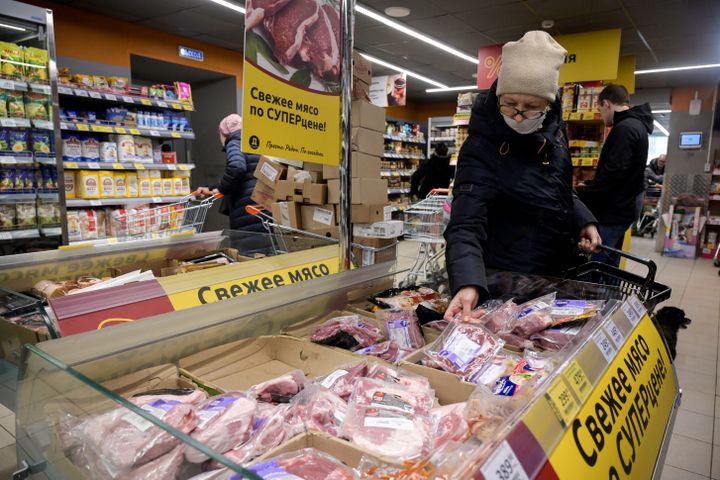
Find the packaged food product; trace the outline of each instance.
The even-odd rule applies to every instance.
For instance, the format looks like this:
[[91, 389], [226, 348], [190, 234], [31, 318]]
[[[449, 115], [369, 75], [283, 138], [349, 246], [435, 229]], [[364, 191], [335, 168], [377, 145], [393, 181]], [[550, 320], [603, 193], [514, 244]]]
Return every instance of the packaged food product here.
[[115, 196], [120, 198], [129, 196], [128, 195], [126, 182], [127, 180], [126, 174], [122, 172], [115, 172], [113, 176], [114, 176], [115, 191]]
[[75, 162], [82, 161], [82, 146], [80, 136], [73, 133], [63, 132], [62, 137], [62, 151], [63, 161], [70, 161]]
[[22, 78], [25, 73], [24, 68], [24, 55], [21, 47], [15, 44], [7, 42], [0, 42], [0, 72], [5, 76], [12, 78]]
[[65, 195], [67, 199], [72, 199], [76, 198], [77, 194], [76, 185], [76, 173], [71, 170], [64, 170], [64, 181]]
[[114, 172], [110, 171], [98, 171], [99, 180], [100, 184], [100, 198], [113, 198], [116, 196], [115, 191], [115, 185]]
[[147, 206], [143, 207], [139, 207], [135, 209], [127, 209], [127, 214], [128, 234], [132, 236], [141, 235], [147, 233]]
[[152, 140], [149, 138], [136, 136], [134, 139], [135, 153], [136, 161], [148, 163], [153, 163]]
[[126, 209], [120, 208], [122, 209], [116, 209], [111, 211], [109, 217], [108, 224], [109, 222], [109, 235], [112, 237], [123, 237], [128, 235], [128, 214]]
[[123, 162], [133, 162], [136, 160], [135, 143], [134, 139], [132, 135], [117, 135], [117, 151], [118, 161]]
[[176, 177], [171, 178], [172, 183], [173, 187], [172, 186], [173, 195], [185, 195], [183, 188], [183, 185], [182, 178]]
[[401, 385], [413, 391], [427, 391], [432, 389], [428, 379], [397, 367], [392, 367], [380, 364], [373, 364], [368, 370], [366, 377], [387, 382]]
[[317, 378], [316, 381], [323, 387], [331, 390], [346, 401], [352, 393], [355, 383], [359, 378], [364, 377], [368, 370], [368, 362], [364, 360], [362, 361], [340, 366], [337, 369], [322, 377]]
[[400, 361], [412, 352], [412, 350], [407, 350], [399, 348], [399, 347], [395, 340], [383, 341], [355, 351], [356, 354], [374, 356], [392, 363], [395, 363]]
[[157, 179], [162, 178], [162, 172], [159, 170], [146, 170], [147, 174], [148, 174], [149, 178], [153, 179]]
[[581, 300], [570, 300], [556, 299], [552, 306], [551, 310], [552, 324], [555, 325], [586, 319], [598, 313], [604, 305], [604, 301], [600, 300], [593, 301]]
[[33, 130], [31, 133], [32, 151], [36, 153], [43, 153], [48, 154], [53, 151], [52, 138], [52, 134], [48, 132]]
[[82, 240], [80, 225], [79, 211], [75, 210], [68, 210], [67, 213], [68, 233], [69, 241], [73, 242]]
[[350, 350], [355, 350], [373, 345], [384, 339], [384, 336], [381, 330], [367, 321], [362, 319], [359, 315], [346, 315], [332, 318], [324, 322], [315, 329], [311, 336], [311, 342], [334, 346]]
[[41, 177], [42, 183], [38, 186], [42, 189], [48, 191], [54, 191], [57, 187], [52, 176], [51, 171], [55, 168], [43, 165], [41, 167]]
[[72, 82], [77, 85], [83, 87], [88, 88], [92, 88], [93, 82], [92, 76], [84, 74], [72, 74]]
[[28, 151], [28, 147], [29, 131], [25, 130], [9, 130], [9, 150], [16, 153]]
[[26, 118], [41, 120], [49, 120], [48, 96], [44, 94], [35, 92], [24, 92], [24, 106]]
[[107, 214], [106, 210], [102, 209], [94, 210], [97, 224], [97, 231], [98, 239], [103, 239], [107, 237], [107, 222], [108, 224]]
[[10, 134], [9, 130], [0, 128], [0, 151], [5, 151], [10, 150]]
[[56, 217], [56, 209], [54, 204], [48, 203], [39, 203], [37, 208], [38, 216], [39, 221], [41, 226], [53, 225], [59, 222]]
[[112, 77], [108, 77], [109, 86], [111, 90], [118, 92], [127, 92], [129, 85], [129, 81], [127, 77], [119, 77], [116, 76]]
[[111, 141], [109, 142], [100, 142], [100, 160], [103, 162], [117, 162], [118, 160], [117, 144]]
[[7, 92], [4, 88], [0, 88], [0, 117], [8, 117], [7, 104]]
[[16, 226], [21, 227], [33, 226], [37, 225], [36, 208], [34, 203], [15, 203], [16, 213]]
[[182, 195], [188, 195], [191, 193], [190, 180], [188, 177], [183, 177], [182, 180]]
[[152, 181], [150, 178], [139, 178], [138, 183], [138, 197], [149, 197], [153, 196]]
[[26, 118], [25, 109], [23, 93], [18, 91], [10, 90], [6, 90], [7, 104], [7, 116], [11, 118]]
[[106, 77], [102, 76], [94, 76], [92, 77], [93, 83], [93, 88], [99, 90], [105, 91], [109, 90], [109, 83]]
[[7, 230], [12, 229], [15, 225], [15, 218], [16, 210], [15, 205], [11, 204], [0, 204], [0, 230]]
[[84, 210], [80, 210], [79, 214], [81, 237], [82, 240], [94, 240], [98, 239], [98, 229], [97, 218], [94, 210], [88, 209]]
[[556, 294], [552, 293], [525, 303], [519, 306], [513, 331], [516, 334], [522, 337], [527, 338], [534, 333], [538, 332], [552, 325], [551, 309], [555, 300]]
[[86, 162], [96, 162], [100, 161], [100, 142], [96, 137], [92, 136], [85, 136], [81, 138], [81, 150], [82, 160]]
[[547, 350], [559, 351], [578, 336], [586, 321], [575, 321], [577, 322], [566, 323], [535, 333], [530, 338], [539, 348]]
[[173, 179], [171, 178], [163, 178], [162, 181], [162, 194], [166, 196], [170, 196], [174, 195], [173, 184]]
[[381, 408], [400, 411], [405, 413], [428, 414], [433, 405], [434, 401], [434, 390], [428, 388], [424, 390], [408, 387], [398, 383], [386, 382], [382, 380], [366, 378], [361, 378], [356, 381], [349, 403], [350, 404]]
[[27, 68], [27, 79], [30, 81], [43, 81], [48, 79], [47, 65], [48, 63], [48, 51], [34, 47], [25, 47], [24, 52], [25, 61]]
[[100, 183], [99, 176], [97, 171], [79, 170], [77, 174], [77, 184], [76, 190], [79, 194], [79, 198], [92, 199], [100, 198]]
[[394, 309], [390, 310], [383, 310], [377, 313], [386, 326], [389, 339], [395, 340], [400, 348], [408, 350], [417, 349], [425, 345], [425, 341], [420, 328], [417, 315], [414, 310]]
[[0, 168], [0, 192], [6, 193], [10, 193], [14, 190], [15, 184], [14, 169], [10, 168], [6, 168], [2, 167], [4, 168]]
[[125, 174], [126, 178], [126, 191], [128, 197], [139, 197], [138, 180], [138, 176], [136, 172], [130, 172]]
[[151, 181], [151, 196], [162, 196], [163, 194], [163, 179], [161, 178], [152, 178]]
[[183, 82], [175, 82], [174, 85], [178, 101], [179, 100], [186, 103], [192, 103], [192, 98], [191, 87], [189, 83]]
[[149, 170], [143, 170], [145, 169], [136, 171], [138, 179], [149, 178], [147, 179], [151, 178], [151, 175]]

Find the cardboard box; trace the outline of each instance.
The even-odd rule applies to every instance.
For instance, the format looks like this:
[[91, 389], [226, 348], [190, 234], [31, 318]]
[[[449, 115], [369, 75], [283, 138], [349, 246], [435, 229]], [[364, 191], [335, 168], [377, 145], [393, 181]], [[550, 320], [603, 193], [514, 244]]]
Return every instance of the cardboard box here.
[[401, 236], [403, 233], [403, 221], [393, 220], [392, 221], [380, 222], [369, 224], [357, 224], [353, 225], [353, 236], [359, 236], [377, 238], [395, 238]]
[[300, 207], [301, 215], [301, 222], [305, 229], [322, 229], [335, 226], [337, 223], [334, 209], [332, 205], [324, 205], [320, 206], [308, 205], [303, 205]]
[[[361, 266], [367, 266], [387, 262], [394, 262], [397, 257], [397, 239], [393, 238], [389, 239], [371, 238], [367, 237], [355, 236], [352, 242], [365, 248], [354, 246], [353, 251], [355, 262]], [[426, 337], [426, 342], [430, 341]]]
[[412, 353], [400, 362], [399, 366], [411, 372], [425, 377], [429, 380], [431, 385], [440, 404], [445, 405], [467, 401], [470, 396], [477, 386], [473, 384], [463, 381], [458, 377], [450, 373], [440, 370], [424, 366], [418, 363], [424, 356], [426, 347]]
[[322, 169], [318, 171], [314, 171], [303, 169], [298, 169], [294, 167], [289, 167], [286, 175], [286, 179], [292, 181], [297, 181], [295, 178], [297, 174], [302, 173], [304, 178], [305, 177], [309, 176], [313, 183], [322, 183], [323, 180]]
[[358, 52], [353, 52], [353, 77], [358, 79], [368, 84], [372, 83], [372, 65], [370, 61], [365, 58]]
[[272, 204], [272, 213], [274, 221], [279, 224], [285, 226], [297, 229], [301, 229], [302, 225], [300, 211], [300, 205], [295, 202], [278, 202]]
[[51, 339], [49, 333], [37, 331], [0, 319], [0, 358], [18, 366], [22, 365], [23, 344], [35, 344]]
[[[354, 205], [375, 205], [386, 204], [388, 200], [387, 187], [387, 180], [383, 179], [353, 178], [351, 186], [351, 203]], [[339, 179], [328, 181], [328, 203], [339, 203], [340, 187]]]
[[258, 181], [255, 186], [255, 188], [251, 196], [251, 200], [265, 209], [270, 211], [272, 203], [274, 203], [276, 199], [276, 189], [263, 183]]
[[303, 188], [303, 183], [297, 183], [292, 180], [279, 180], [275, 188], [273, 194], [273, 199], [280, 202], [287, 201], [302, 202], [303, 198], [302, 190]]
[[303, 170], [310, 171], [322, 172], [324, 164], [309, 162], [304, 162], [303, 165]]
[[287, 168], [283, 165], [265, 156], [261, 156], [254, 173], [255, 178], [266, 185], [274, 188], [278, 181], [284, 179], [286, 174]]
[[353, 78], [352, 99], [357, 100], [370, 101], [370, 97], [369, 93], [370, 89], [370, 85], [361, 80], [357, 78]]
[[[369, 155], [358, 151], [353, 151], [351, 155], [351, 176], [355, 178], [380, 178], [381, 166], [381, 157]], [[322, 177], [326, 180], [335, 179], [339, 179], [339, 167], [328, 165], [323, 165]]]
[[353, 126], [351, 134], [351, 146], [352, 150], [357, 151], [378, 157], [382, 157], [384, 153], [384, 138], [382, 133], [378, 131], [374, 131], [366, 128], [354, 127]]
[[327, 203], [328, 189], [327, 185], [307, 181], [303, 184], [302, 195], [302, 200], [304, 204], [322, 205]]
[[302, 183], [289, 180], [280, 180], [277, 184], [274, 193], [274, 200], [279, 201], [291, 201], [308, 204], [319, 205], [327, 204], [327, 197], [328, 189], [327, 185], [307, 181]]
[[397, 458], [381, 457], [360, 448], [356, 445], [344, 440], [330, 436], [324, 433], [318, 432], [312, 432], [299, 435], [271, 450], [254, 460], [255, 462], [269, 460], [286, 453], [296, 452], [296, 451], [307, 448], [312, 448], [328, 454], [352, 468], [358, 468], [363, 457], [369, 456], [378, 459], [381, 463], [394, 464], [401, 464]]
[[217, 391], [246, 390], [252, 386], [288, 373], [298, 368], [311, 378], [327, 375], [341, 365], [357, 361], [357, 357], [352, 354], [318, 345], [297, 338], [281, 336], [265, 336], [237, 341], [215, 347], [178, 360], [182, 373], [195, 382]]
[[351, 127], [360, 127], [383, 133], [385, 132], [385, 109], [377, 106], [368, 101], [360, 100], [356, 100], [352, 102], [351, 109]]
[[[392, 220], [392, 207], [387, 205], [351, 205], [351, 216], [350, 221], [353, 223], [372, 223]], [[335, 205], [336, 216], [338, 219], [338, 224], [341, 217], [340, 210], [340, 205]]]
[[318, 235], [326, 237], [329, 239], [333, 239], [337, 240], [339, 237], [339, 226], [334, 226], [330, 227], [316, 229], [312, 229], [304, 228], [305, 231]]

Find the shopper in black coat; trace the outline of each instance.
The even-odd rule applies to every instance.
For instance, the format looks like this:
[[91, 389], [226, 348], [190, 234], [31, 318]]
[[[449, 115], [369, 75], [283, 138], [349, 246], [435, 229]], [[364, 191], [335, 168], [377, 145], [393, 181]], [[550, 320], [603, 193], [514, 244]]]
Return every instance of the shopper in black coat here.
[[557, 88], [558, 71], [566, 51], [545, 32], [528, 32], [520, 41], [507, 44], [503, 50], [503, 63], [498, 80], [489, 91], [479, 95], [473, 105], [468, 138], [461, 148], [454, 186], [451, 219], [444, 235], [447, 242], [446, 261], [453, 298], [444, 318], [450, 320], [457, 314], [476, 315], [470, 310], [488, 296], [486, 273], [487, 268], [537, 274], [557, 274], [571, 262], [576, 240], [583, 249], [594, 250], [600, 242], [593, 216], [574, 194], [572, 186], [572, 168]]
[[428, 160], [422, 163], [418, 169], [413, 174], [411, 178], [411, 194], [424, 199], [433, 189], [447, 189], [454, 175], [454, 167], [450, 165], [450, 159], [447, 146], [443, 143], [439, 143], [434, 152]]
[[[600, 234], [605, 245], [621, 249], [625, 233], [640, 215], [645, 187], [645, 170], [648, 154], [648, 135], [652, 133], [654, 126], [654, 119], [648, 103], [630, 108], [629, 94], [625, 86], [610, 84], [603, 89], [599, 96], [599, 109], [606, 126], [613, 126], [603, 146], [594, 179], [578, 189], [580, 197], [598, 219]], [[616, 266], [620, 263], [617, 255], [609, 256], [604, 252], [599, 252], [593, 259]]]
[[245, 207], [254, 204], [251, 198], [256, 182], [254, 172], [259, 160], [259, 156], [242, 152], [242, 118], [235, 113], [221, 120], [219, 127], [220, 140], [223, 144], [226, 157], [226, 163], [225, 172], [217, 185], [199, 188], [199, 192], [204, 195], [220, 192], [223, 196], [220, 212], [230, 217], [230, 229], [235, 230], [265, 231], [259, 218], [246, 212]]
[[652, 185], [662, 185], [664, 180], [664, 173], [666, 161], [666, 154], [660, 154], [659, 156], [651, 160], [649, 164], [645, 167], [645, 175], [646, 187]]

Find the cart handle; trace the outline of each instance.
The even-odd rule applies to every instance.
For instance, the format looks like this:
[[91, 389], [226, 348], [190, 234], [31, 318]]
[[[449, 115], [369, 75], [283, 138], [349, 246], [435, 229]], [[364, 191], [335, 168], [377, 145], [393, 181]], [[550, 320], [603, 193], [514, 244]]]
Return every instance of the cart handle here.
[[[216, 199], [220, 199], [224, 198], [224, 194], [223, 194], [219, 192], [212, 195], [211, 198]], [[196, 191], [191, 192], [190, 196], [191, 195], [195, 197], [196, 197], [200, 196], [199, 190], [194, 190]]]
[[435, 188], [430, 191], [430, 193], [439, 194], [448, 194], [450, 190], [447, 188]]
[[646, 266], [648, 268], [648, 272], [645, 278], [645, 282], [643, 286], [646, 288], [656, 281], [655, 280], [657, 269], [657, 265], [653, 260], [635, 255], [618, 249], [600, 244], [598, 248], [605, 251], [619, 255], [628, 259]]
[[262, 212], [262, 207], [259, 205], [247, 205], [245, 208], [246, 213], [250, 215], [256, 216], [261, 214]]

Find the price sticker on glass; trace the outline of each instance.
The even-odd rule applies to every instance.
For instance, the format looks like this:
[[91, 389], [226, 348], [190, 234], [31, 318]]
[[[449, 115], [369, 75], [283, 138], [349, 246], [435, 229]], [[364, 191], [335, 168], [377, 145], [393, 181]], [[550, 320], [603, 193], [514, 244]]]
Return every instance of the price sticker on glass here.
[[577, 361], [578, 360], [573, 360], [567, 367], [563, 373], [563, 375], [566, 379], [572, 390], [578, 398], [582, 404], [590, 394], [592, 387], [584, 371]]
[[559, 377], [548, 389], [545, 395], [558, 418], [563, 424], [564, 427], [569, 426], [579, 410], [579, 406], [567, 384], [562, 377]]
[[481, 471], [486, 480], [528, 480], [529, 478], [512, 448], [507, 441], [503, 441], [497, 448], [495, 452], [490, 456], [481, 469]]

